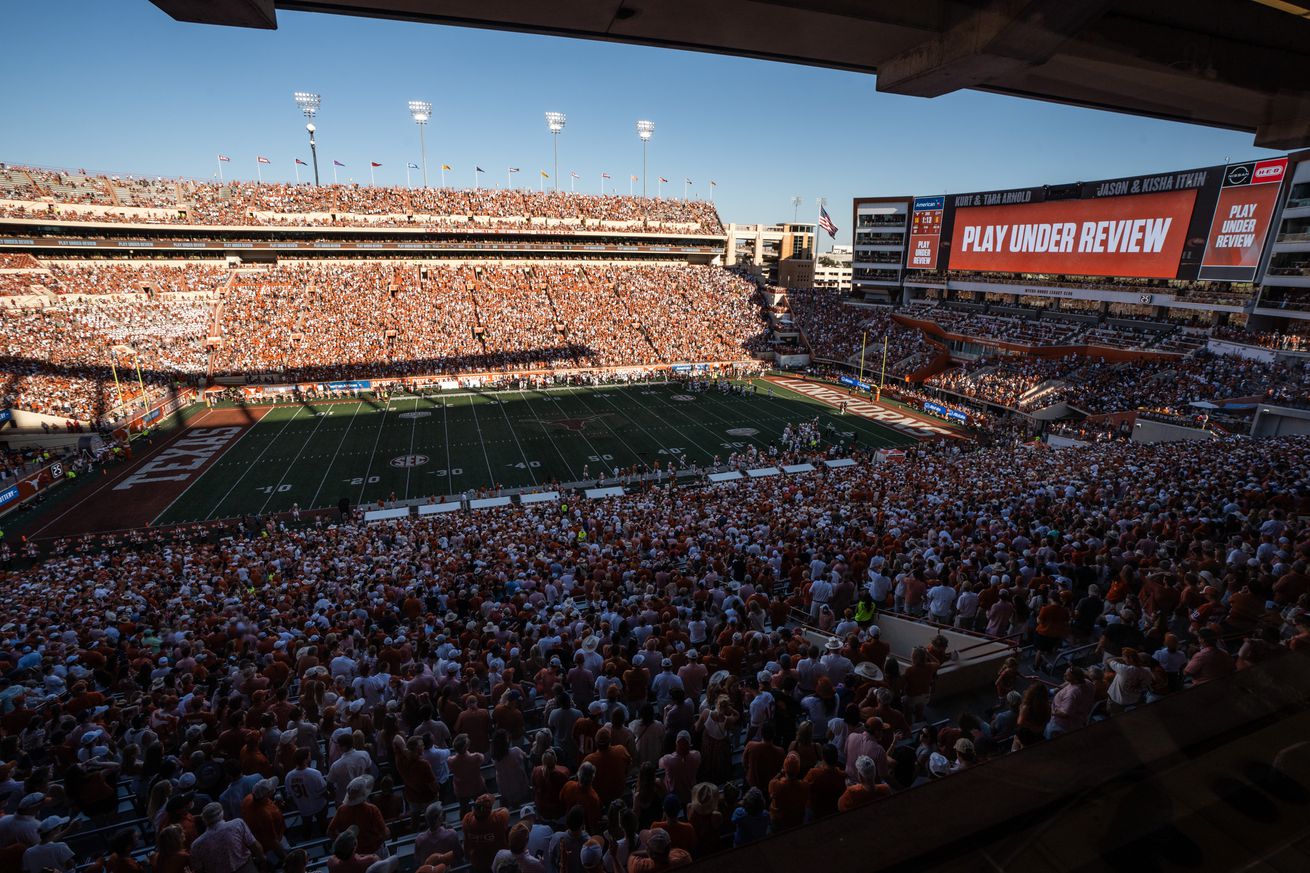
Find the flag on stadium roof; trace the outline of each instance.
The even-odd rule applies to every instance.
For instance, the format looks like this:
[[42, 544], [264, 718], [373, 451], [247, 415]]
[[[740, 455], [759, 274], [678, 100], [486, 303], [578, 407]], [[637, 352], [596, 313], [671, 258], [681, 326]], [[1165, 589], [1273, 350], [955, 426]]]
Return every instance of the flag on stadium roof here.
[[637, 175], [633, 174], [635, 175], [631, 175], [631, 181], [636, 182], [638, 179]]
[[375, 161], [371, 161], [370, 164], [372, 168], [380, 167], [383, 165], [380, 163]]
[[442, 164], [441, 167], [444, 170], [448, 171], [453, 170], [451, 166], [447, 164]]
[[308, 166], [308, 164], [301, 159], [295, 157], [295, 164], [302, 166]]
[[709, 184], [710, 184], [711, 187], [717, 187], [717, 182], [714, 180], [710, 180]]
[[669, 181], [668, 179], [663, 177], [659, 177], [659, 181], [663, 183], [668, 183]]
[[603, 171], [602, 175], [602, 179], [611, 179], [611, 175], [608, 173], [604, 173]]
[[271, 161], [267, 158], [263, 156], [257, 156], [257, 163], [266, 165], [271, 164]]
[[419, 169], [419, 165], [416, 164], [412, 162], [410, 162], [406, 165], [411, 169]]
[[520, 171], [520, 169], [516, 167], [509, 167], [508, 170], [509, 173], [516, 173]]
[[542, 178], [550, 178], [549, 174], [547, 173], [543, 170], [542, 171], [541, 169], [540, 174]]
[[690, 185], [695, 183], [690, 179], [691, 178], [685, 177], [684, 178], [685, 183]]
[[343, 163], [337, 160], [333, 160], [333, 165], [339, 167], [344, 167], [347, 166]]
[[[571, 171], [570, 176], [575, 179], [580, 178], [579, 174]], [[605, 177], [608, 178], [608, 176]]]
[[820, 227], [829, 233], [830, 237], [835, 238], [838, 229], [832, 221], [824, 207], [821, 207], [819, 222]]
[[218, 160], [222, 162], [230, 162], [230, 157], [226, 155], [220, 154], [218, 156]]
[[475, 166], [475, 172], [478, 173], [485, 173], [485, 170], [484, 170], [480, 167]]

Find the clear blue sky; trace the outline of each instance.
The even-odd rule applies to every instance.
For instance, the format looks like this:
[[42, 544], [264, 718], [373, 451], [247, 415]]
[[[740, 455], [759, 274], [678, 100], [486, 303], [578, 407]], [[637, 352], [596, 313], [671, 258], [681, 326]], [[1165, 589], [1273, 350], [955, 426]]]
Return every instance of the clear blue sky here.
[[639, 117], [656, 121], [648, 174], [671, 179], [663, 193], [680, 197], [683, 177], [694, 179], [693, 196], [708, 197], [710, 178], [725, 222], [789, 221], [793, 194], [805, 197], [801, 220], [813, 220], [815, 197], [826, 196], [842, 242], [849, 241], [852, 197], [942, 193], [1083, 180], [1191, 167], [1273, 154], [1253, 147], [1251, 135], [969, 92], [928, 100], [878, 94], [871, 76], [711, 55], [595, 42], [315, 14], [278, 13], [279, 29], [271, 32], [176, 23], [146, 0], [42, 0], [5, 9], [5, 50], [0, 53], [0, 161], [123, 173], [212, 177], [218, 152], [233, 158], [223, 169], [228, 177], [255, 178], [257, 154], [271, 158], [263, 178], [292, 179], [294, 157], [310, 160], [304, 122], [290, 96], [295, 89], [321, 92], [319, 163], [326, 181], [334, 158], [348, 165], [341, 178], [368, 182], [368, 161], [380, 161], [377, 183], [404, 184], [406, 162], [419, 162], [418, 134], [405, 109], [409, 99], [427, 98], [435, 105], [427, 139], [431, 183], [441, 162], [453, 165], [447, 183], [471, 186], [475, 163], [487, 171], [483, 185], [504, 185], [506, 166], [521, 167], [516, 183], [536, 187], [539, 170], [551, 171], [551, 145], [542, 114], [555, 109], [569, 116], [560, 144], [560, 176], [579, 172], [579, 190], [596, 191], [604, 170], [623, 193], [630, 173], [641, 174], [641, 148], [632, 126]]

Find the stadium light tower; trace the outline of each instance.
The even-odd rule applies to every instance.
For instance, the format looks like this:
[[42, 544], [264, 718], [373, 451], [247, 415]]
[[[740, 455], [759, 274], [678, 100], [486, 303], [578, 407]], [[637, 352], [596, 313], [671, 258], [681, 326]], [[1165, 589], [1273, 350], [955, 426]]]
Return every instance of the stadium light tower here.
[[428, 187], [426, 158], [425, 136], [424, 131], [431, 116], [432, 106], [430, 101], [410, 100], [408, 106], [411, 116], [419, 128], [420, 136], [423, 183], [424, 188]]
[[554, 143], [554, 162], [553, 166], [555, 191], [559, 189], [558, 160], [558, 134], [564, 129], [566, 122], [566, 117], [564, 113], [549, 111], [545, 113], [546, 122]]
[[643, 197], [646, 197], [647, 173], [647, 145], [653, 134], [655, 127], [654, 122], [647, 120], [638, 120], [636, 123], [636, 131], [642, 143], [643, 151], [643, 170], [642, 177]]
[[316, 128], [312, 120], [316, 115], [320, 105], [320, 95], [316, 93], [297, 91], [292, 96], [307, 120], [306, 129], [309, 135], [315, 182], [315, 186], [319, 186], [319, 176], [317, 160], [315, 134]]

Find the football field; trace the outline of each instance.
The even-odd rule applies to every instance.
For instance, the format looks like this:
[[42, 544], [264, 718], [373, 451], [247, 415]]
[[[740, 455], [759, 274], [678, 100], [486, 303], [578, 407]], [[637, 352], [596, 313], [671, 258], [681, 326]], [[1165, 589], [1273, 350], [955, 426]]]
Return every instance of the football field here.
[[456, 495], [486, 487], [529, 488], [553, 482], [572, 483], [611, 474], [614, 469], [684, 458], [702, 466], [752, 445], [763, 447], [776, 444], [786, 425], [819, 417], [831, 441], [877, 447], [907, 444], [914, 438], [854, 415], [842, 415], [816, 400], [761, 381], [756, 394], [688, 393], [683, 385], [659, 384], [477, 392], [279, 405], [271, 408], [237, 438], [154, 519], [155, 525], [287, 511], [296, 503], [303, 509], [334, 507], [345, 497], [353, 504]]

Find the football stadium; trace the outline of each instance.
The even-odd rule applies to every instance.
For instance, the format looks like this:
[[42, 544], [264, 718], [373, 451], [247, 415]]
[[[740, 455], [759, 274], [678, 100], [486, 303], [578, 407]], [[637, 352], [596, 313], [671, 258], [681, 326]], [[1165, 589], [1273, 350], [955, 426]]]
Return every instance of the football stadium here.
[[[175, 82], [200, 94], [231, 75], [260, 77], [277, 96], [233, 95], [220, 123], [237, 143], [272, 123], [296, 158], [223, 147], [190, 172], [159, 120], [182, 105], [111, 109], [125, 143], [62, 131], [34, 48], [15, 45], [0, 164], [0, 870], [39, 873], [645, 873], [685, 866], [707, 870], [1122, 871], [1310, 870], [1310, 97], [1310, 7], [1298, 2], [1165, 4], [930, 2], [903, 9], [728, 0], [711, 8], [570, 0], [557, 4], [134, 0], [128, 17], [81, 3], [63, 45], [120, 63], [74, 67], [126, 91], [142, 85], [134, 45], [182, 58]], [[516, 164], [443, 157], [451, 113], [426, 98], [406, 103], [404, 160], [346, 160], [334, 137], [372, 136], [373, 71], [350, 118], [304, 80], [339, 81], [322, 46], [357, 35], [370, 64], [427, 44], [486, 57], [492, 77], [616, 77], [615, 88], [645, 87], [682, 126], [570, 97], [622, 131], [627, 157], [581, 172], [597, 122], [556, 97], [527, 123], [503, 105], [466, 109]], [[789, 122], [756, 143], [719, 137], [677, 95], [705, 69], [723, 70], [734, 134], [749, 81], [790, 111], [841, 75], [881, 101], [861, 135], [935, 130], [894, 169], [842, 163], [863, 141], [815, 149]], [[749, 161], [823, 167], [821, 196], [788, 196], [766, 175], [733, 173]], [[1103, 124], [1110, 153], [1085, 162], [1048, 153], [1072, 117]], [[951, 126], [967, 100], [1044, 120], [962, 139]], [[31, 6], [13, 20], [32, 36], [60, 26], [59, 11]], [[101, 167], [126, 145], [138, 163], [130, 173]], [[530, 53], [561, 50], [558, 67], [533, 69]], [[975, 159], [999, 135], [1008, 158]], [[676, 136], [686, 168], [658, 152]]]

